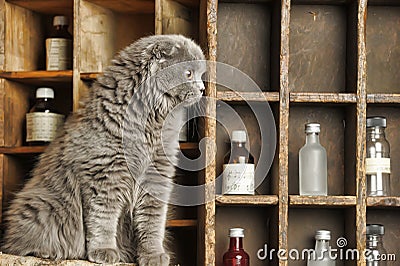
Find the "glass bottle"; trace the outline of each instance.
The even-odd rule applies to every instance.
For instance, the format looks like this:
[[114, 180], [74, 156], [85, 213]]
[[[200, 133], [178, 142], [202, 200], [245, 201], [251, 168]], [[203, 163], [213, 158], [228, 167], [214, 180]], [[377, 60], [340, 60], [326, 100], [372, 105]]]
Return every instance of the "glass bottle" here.
[[72, 35], [68, 31], [68, 27], [69, 25], [67, 16], [55, 16], [53, 20], [53, 25], [54, 27], [52, 32], [46, 40], [46, 70], [65, 70], [72, 69]]
[[254, 157], [250, 153], [245, 147], [247, 138], [246, 135], [246, 131], [242, 130], [236, 130], [232, 132], [232, 144], [231, 151], [226, 154], [224, 158], [223, 172], [222, 179], [222, 194], [231, 194], [254, 195]]
[[229, 232], [230, 242], [228, 251], [223, 255], [223, 266], [249, 266], [250, 264], [250, 259], [248, 254], [247, 254], [243, 248], [244, 229], [240, 228], [233, 228], [229, 230]]
[[327, 195], [327, 157], [325, 148], [319, 143], [320, 123], [309, 123], [305, 125], [306, 141], [305, 145], [300, 149], [299, 154], [299, 191], [300, 195]]
[[335, 266], [335, 260], [332, 259], [331, 252], [331, 248], [329, 244], [329, 242], [331, 238], [331, 232], [327, 230], [317, 230], [315, 236], [316, 243], [315, 246], [314, 253], [308, 258], [307, 262], [307, 266]]
[[382, 117], [369, 117], [367, 120], [367, 145], [366, 166], [367, 188], [367, 196], [390, 196], [390, 175], [391, 171], [390, 162], [390, 146], [385, 137], [386, 118]]
[[388, 264], [385, 260], [381, 260], [381, 255], [383, 254], [387, 254], [383, 244], [384, 226], [380, 224], [368, 224], [366, 230], [366, 249], [367, 247], [366, 256], [366, 266], [383, 266]]
[[64, 122], [64, 115], [58, 114], [55, 107], [54, 100], [54, 93], [53, 89], [43, 87], [36, 90], [36, 101], [34, 105], [26, 115], [26, 123], [27, 133], [26, 140], [28, 144], [33, 145], [45, 145], [52, 141], [55, 137], [58, 129]]

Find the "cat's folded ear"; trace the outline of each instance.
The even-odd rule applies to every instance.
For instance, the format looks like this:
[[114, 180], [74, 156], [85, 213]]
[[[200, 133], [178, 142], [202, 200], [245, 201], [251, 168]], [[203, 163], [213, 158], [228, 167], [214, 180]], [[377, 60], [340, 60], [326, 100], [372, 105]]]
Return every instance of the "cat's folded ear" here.
[[165, 43], [156, 43], [152, 48], [152, 53], [157, 61], [159, 62], [157, 63], [162, 63], [166, 61], [167, 59], [172, 57], [177, 54], [180, 48], [181, 48], [179, 44], [175, 43], [167, 42], [163, 42]]

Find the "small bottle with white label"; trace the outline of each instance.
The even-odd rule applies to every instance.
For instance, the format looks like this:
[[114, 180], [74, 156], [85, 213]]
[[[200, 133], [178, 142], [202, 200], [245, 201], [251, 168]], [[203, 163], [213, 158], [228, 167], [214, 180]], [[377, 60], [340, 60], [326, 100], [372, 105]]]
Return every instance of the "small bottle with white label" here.
[[366, 166], [367, 188], [367, 196], [390, 196], [390, 176], [391, 172], [390, 161], [390, 148], [389, 143], [386, 139], [385, 135], [386, 121], [386, 117], [369, 117], [367, 120], [367, 147]]
[[72, 41], [73, 37], [68, 31], [68, 27], [69, 25], [67, 16], [55, 16], [53, 20], [53, 24], [54, 28], [49, 38], [46, 39], [46, 70], [51, 71], [63, 70], [67, 70], [72, 69]]
[[64, 115], [57, 113], [54, 103], [54, 93], [53, 89], [49, 88], [38, 88], [36, 92], [36, 101], [34, 105], [26, 115], [26, 123], [27, 133], [26, 140], [29, 145], [45, 145], [49, 143], [54, 139], [56, 135], [58, 130], [62, 125], [64, 121]]
[[247, 138], [246, 135], [246, 131], [242, 130], [236, 130], [232, 132], [232, 144], [231, 151], [226, 154], [224, 158], [223, 172], [222, 177], [222, 194], [231, 194], [250, 195], [254, 195], [254, 157], [250, 153], [245, 147]]

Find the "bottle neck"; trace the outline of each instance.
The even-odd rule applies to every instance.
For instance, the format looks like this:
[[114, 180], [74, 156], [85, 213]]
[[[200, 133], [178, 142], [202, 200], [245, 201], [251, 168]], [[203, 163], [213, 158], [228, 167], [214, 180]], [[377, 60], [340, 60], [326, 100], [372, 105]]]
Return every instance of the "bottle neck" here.
[[319, 138], [319, 134], [317, 133], [306, 133], [306, 144], [316, 143], [320, 143]]
[[243, 238], [241, 237], [230, 237], [230, 244], [229, 249], [232, 250], [239, 250], [243, 249]]
[[233, 147], [238, 148], [244, 148], [245, 146], [245, 142], [233, 142]]
[[383, 127], [369, 127], [371, 128], [367, 128], [367, 138], [370, 139], [381, 139], [385, 138], [385, 128]]
[[382, 236], [380, 235], [367, 235], [367, 248], [373, 249], [377, 249], [382, 246], [383, 246]]
[[324, 250], [329, 250], [329, 240], [316, 240], [315, 249], [316, 252], [320, 252]]

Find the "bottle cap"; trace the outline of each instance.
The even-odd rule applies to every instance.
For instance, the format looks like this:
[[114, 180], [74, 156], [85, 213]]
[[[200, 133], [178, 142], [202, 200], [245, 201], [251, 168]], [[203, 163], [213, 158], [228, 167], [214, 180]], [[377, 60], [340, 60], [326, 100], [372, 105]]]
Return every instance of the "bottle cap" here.
[[318, 123], [314, 123], [314, 122], [312, 123], [307, 123], [305, 126], [305, 133], [319, 133], [320, 131], [320, 124]]
[[38, 88], [36, 91], [36, 98], [52, 98], [53, 100], [54, 96], [54, 92], [52, 88], [51, 88], [41, 87], [43, 88]]
[[384, 235], [384, 226], [380, 224], [367, 224], [366, 230], [366, 234], [369, 235]]
[[367, 128], [374, 127], [382, 127], [386, 128], [386, 119], [385, 117], [377, 116], [375, 117], [368, 117], [367, 120]]
[[244, 229], [242, 228], [233, 228], [229, 229], [229, 237], [244, 237]]
[[57, 26], [61, 25], [59, 26], [69, 25], [68, 17], [64, 16], [55, 16], [53, 19], [53, 26]]
[[317, 231], [316, 231], [315, 235], [315, 239], [318, 240], [330, 240], [331, 238], [331, 232], [328, 230], [319, 230]]
[[246, 133], [246, 131], [242, 130], [236, 130], [232, 131], [232, 142], [246, 142], [247, 138]]

